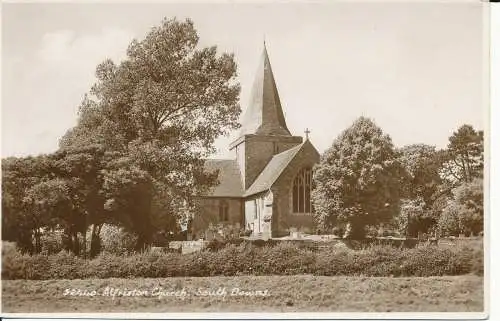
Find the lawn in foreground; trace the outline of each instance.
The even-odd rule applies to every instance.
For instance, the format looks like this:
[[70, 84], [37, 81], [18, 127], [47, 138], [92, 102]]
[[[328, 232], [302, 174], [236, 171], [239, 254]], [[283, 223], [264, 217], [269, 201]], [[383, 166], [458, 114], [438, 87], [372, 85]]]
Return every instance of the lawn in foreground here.
[[[43, 281], [21, 280], [2, 280], [2, 312], [22, 312], [43, 313], [50, 312], [238, 312], [242, 311], [255, 312], [483, 312], [483, 278], [471, 275], [438, 277], [409, 277], [403, 278], [377, 277], [333, 277], [302, 275], [295, 276], [253, 276], [182, 278], [130, 279], [47, 280]], [[132, 291], [136, 289], [135, 296], [112, 296], [112, 290]], [[88, 296], [95, 290], [95, 296]]]

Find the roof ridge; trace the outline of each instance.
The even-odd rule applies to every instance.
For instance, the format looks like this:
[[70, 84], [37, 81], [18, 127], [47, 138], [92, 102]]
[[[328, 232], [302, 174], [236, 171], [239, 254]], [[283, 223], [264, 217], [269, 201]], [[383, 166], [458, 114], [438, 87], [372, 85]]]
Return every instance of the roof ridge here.
[[[260, 190], [255, 187], [259, 183], [259, 178], [264, 175], [266, 169], [273, 160], [278, 156], [286, 153], [288, 154], [292, 154], [288, 160], [277, 169], [279, 170], [274, 173], [276, 173], [275, 177], [270, 181], [272, 181], [271, 186], [281, 176], [283, 172], [301, 149], [307, 141], [305, 141], [300, 144], [284, 151], [278, 154], [273, 155], [273, 156], [264, 169], [255, 180], [251, 186], [245, 191], [244, 196], [249, 196], [258, 193], [262, 192], [264, 190]], [[252, 188], [257, 189], [256, 191], [252, 191]]]
[[300, 149], [300, 147], [307, 141], [303, 141], [303, 142], [295, 146], [293, 146], [293, 147], [283, 151], [277, 154], [273, 155], [273, 157], [271, 158], [273, 158], [281, 154], [289, 152], [294, 149]]

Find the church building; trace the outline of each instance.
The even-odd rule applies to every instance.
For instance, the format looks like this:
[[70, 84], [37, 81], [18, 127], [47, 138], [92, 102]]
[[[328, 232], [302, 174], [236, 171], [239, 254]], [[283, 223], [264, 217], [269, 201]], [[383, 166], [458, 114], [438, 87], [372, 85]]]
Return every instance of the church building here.
[[254, 82], [249, 104], [243, 117], [239, 136], [228, 148], [234, 152], [234, 159], [210, 159], [205, 162], [207, 171], [219, 170], [218, 183], [209, 193], [198, 200], [200, 212], [193, 218], [191, 233], [195, 238], [206, 238], [204, 234], [208, 226], [223, 225], [238, 226], [247, 231], [251, 231], [252, 236], [266, 238], [288, 235], [292, 231], [313, 232], [314, 228], [312, 213], [313, 209], [311, 201], [312, 168], [319, 160], [319, 153], [309, 140], [307, 129], [305, 139], [301, 136], [293, 136], [287, 127], [283, 111], [267, 51], [264, 45], [264, 49]]

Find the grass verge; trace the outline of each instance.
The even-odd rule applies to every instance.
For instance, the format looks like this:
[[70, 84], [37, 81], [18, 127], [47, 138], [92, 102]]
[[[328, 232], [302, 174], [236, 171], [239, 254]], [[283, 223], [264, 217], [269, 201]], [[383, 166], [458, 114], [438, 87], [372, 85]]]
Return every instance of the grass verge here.
[[[44, 313], [49, 312], [255, 312], [483, 312], [483, 277], [472, 275], [432, 277], [335, 277], [304, 275], [287, 276], [179, 277], [172, 278], [100, 279], [72, 280], [3, 280], [2, 285], [2, 311], [11, 313], [18, 312]], [[122, 296], [102, 295], [106, 289], [126, 291], [149, 291], [150, 295]], [[161, 289], [163, 296], [152, 295], [155, 289]], [[93, 291], [100, 293], [93, 297], [82, 295]], [[173, 293], [180, 293], [184, 290], [188, 295], [175, 297]], [[80, 291], [80, 295], [69, 295], [71, 290]], [[222, 293], [220, 289], [225, 289], [226, 295], [217, 295], [217, 290]], [[240, 290], [238, 295], [232, 295], [236, 288]]]

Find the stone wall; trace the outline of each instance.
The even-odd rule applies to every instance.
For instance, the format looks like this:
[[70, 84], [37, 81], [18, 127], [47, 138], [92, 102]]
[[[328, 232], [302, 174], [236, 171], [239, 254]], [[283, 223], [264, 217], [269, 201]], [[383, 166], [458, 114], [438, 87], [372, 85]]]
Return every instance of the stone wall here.
[[275, 136], [245, 135], [235, 148], [237, 149], [237, 157], [242, 173], [244, 176], [244, 185], [245, 189], [248, 189], [265, 167], [271, 159], [273, 155], [280, 153], [302, 143], [302, 137], [298, 136]]
[[[239, 224], [242, 228], [244, 225], [244, 215], [243, 208], [244, 204], [243, 199], [235, 198], [225, 198], [208, 197], [204, 198], [201, 198], [196, 201], [199, 211], [194, 217], [193, 219], [191, 231], [192, 237], [195, 239], [202, 237], [211, 224], [214, 225], [218, 224], [235, 226], [233, 225]], [[228, 221], [220, 221], [219, 214], [219, 206], [222, 201], [226, 202], [228, 206]]]
[[319, 155], [315, 148], [310, 143], [306, 143], [303, 148], [290, 163], [274, 185], [272, 189], [275, 199], [275, 208], [273, 212], [275, 223], [273, 226], [273, 236], [277, 236], [286, 235], [291, 227], [299, 231], [307, 233], [313, 233], [315, 228], [312, 215], [308, 214], [298, 214], [292, 213], [292, 187], [293, 181], [298, 172], [304, 167], [308, 167], [312, 168], [315, 164], [319, 162]]

